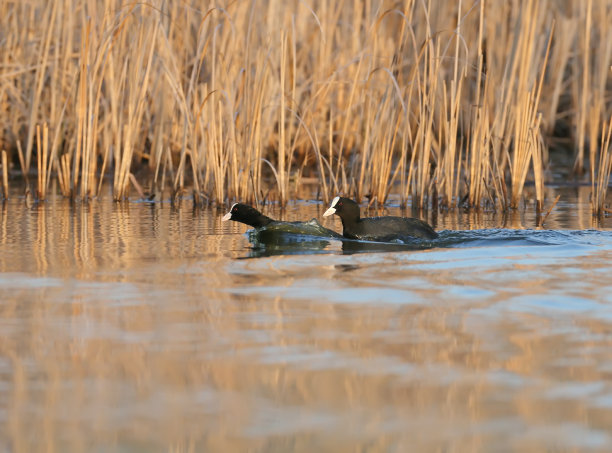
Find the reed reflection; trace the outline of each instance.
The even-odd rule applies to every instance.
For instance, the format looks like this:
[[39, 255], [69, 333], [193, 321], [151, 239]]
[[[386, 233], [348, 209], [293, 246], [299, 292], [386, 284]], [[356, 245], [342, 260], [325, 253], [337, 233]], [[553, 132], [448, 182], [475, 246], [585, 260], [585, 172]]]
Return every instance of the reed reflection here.
[[[0, 450], [27, 452], [48, 449], [59, 451], [191, 449], [195, 451], [315, 449], [334, 450], [400, 449], [433, 450], [450, 445], [460, 451], [503, 444], [517, 450], [545, 451], [560, 445], [581, 450], [609, 443], [610, 393], [612, 308], [609, 255], [612, 245], [609, 231], [543, 231], [502, 229], [498, 218], [481, 225], [460, 214], [439, 217], [439, 226], [457, 222], [460, 231], [442, 230], [440, 242], [433, 248], [386, 250], [386, 244], [374, 244], [374, 253], [354, 253], [341, 241], [322, 238], [271, 243], [286, 256], [269, 253], [256, 259], [240, 260], [254, 252], [243, 227], [221, 224], [219, 211], [174, 209], [168, 204], [92, 202], [87, 209], [59, 202], [12, 210], [11, 199], [0, 220], [0, 330]], [[289, 220], [316, 217], [317, 205], [285, 213]], [[521, 220], [523, 226], [533, 226], [529, 214]]]

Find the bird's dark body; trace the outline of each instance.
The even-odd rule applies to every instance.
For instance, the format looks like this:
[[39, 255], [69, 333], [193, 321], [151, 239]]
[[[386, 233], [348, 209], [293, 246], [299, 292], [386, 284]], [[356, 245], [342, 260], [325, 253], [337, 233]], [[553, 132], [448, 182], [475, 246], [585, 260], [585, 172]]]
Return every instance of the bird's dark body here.
[[343, 236], [350, 239], [377, 240], [386, 237], [399, 236], [397, 237], [405, 236], [426, 239], [436, 239], [438, 235], [429, 224], [418, 219], [389, 216], [381, 217], [364, 218], [345, 226], [343, 218]]
[[359, 205], [354, 201], [350, 199], [342, 197], [336, 197], [332, 202], [331, 207], [323, 214], [326, 216], [334, 214], [338, 215], [341, 219], [343, 227], [343, 234], [344, 238], [378, 241], [386, 241], [398, 239], [434, 239], [439, 236], [432, 227], [427, 223], [419, 219], [414, 218], [390, 216], [378, 217], [361, 218]]

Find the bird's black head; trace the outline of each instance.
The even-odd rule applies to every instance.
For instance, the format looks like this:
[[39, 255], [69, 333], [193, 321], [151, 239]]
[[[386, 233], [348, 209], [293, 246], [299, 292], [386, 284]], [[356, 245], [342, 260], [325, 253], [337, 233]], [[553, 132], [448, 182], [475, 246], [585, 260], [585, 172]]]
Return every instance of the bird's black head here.
[[241, 203], [234, 203], [229, 212], [223, 216], [222, 221], [232, 220], [246, 224], [255, 228], [258, 228], [266, 225], [273, 220], [265, 216], [258, 210], [248, 205]]
[[359, 209], [359, 205], [354, 201], [348, 198], [336, 196], [330, 206], [323, 215], [325, 217], [334, 214], [338, 215], [341, 219], [355, 221], [359, 219], [360, 215]]

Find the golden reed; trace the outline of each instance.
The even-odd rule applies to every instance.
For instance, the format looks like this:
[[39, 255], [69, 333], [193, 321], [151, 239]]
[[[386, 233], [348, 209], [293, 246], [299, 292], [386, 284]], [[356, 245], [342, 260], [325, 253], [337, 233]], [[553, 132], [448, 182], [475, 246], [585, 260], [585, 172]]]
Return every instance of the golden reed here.
[[288, 2], [283, 0], [207, 2], [201, 0], [128, 2], [116, 0], [33, 0], [1, 3], [0, 18], [4, 50], [0, 64], [0, 148], [8, 151], [2, 174], [38, 172], [36, 196], [43, 200], [54, 177], [63, 196], [85, 200], [100, 195], [104, 177], [111, 182], [113, 199], [125, 200], [131, 188], [157, 199], [169, 191], [173, 200], [190, 190], [196, 203], [274, 199], [283, 204], [296, 197], [303, 182], [315, 182], [324, 201], [340, 193], [382, 204], [392, 192], [419, 208], [466, 206], [475, 209], [507, 209], [521, 206], [525, 182], [535, 183], [538, 210], [543, 210], [550, 146], [573, 150], [575, 175], [589, 173], [598, 213], [604, 209], [610, 171], [611, 72], [612, 0], [477, 0], [332, 1]]

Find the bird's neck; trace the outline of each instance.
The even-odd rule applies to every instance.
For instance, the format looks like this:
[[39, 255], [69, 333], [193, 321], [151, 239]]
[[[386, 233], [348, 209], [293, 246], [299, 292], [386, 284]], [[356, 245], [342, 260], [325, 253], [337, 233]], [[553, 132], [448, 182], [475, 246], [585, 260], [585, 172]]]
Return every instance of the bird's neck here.
[[270, 218], [262, 214], [260, 214], [254, 221], [252, 225], [253, 227], [257, 228], [265, 226], [274, 221]]
[[344, 229], [346, 227], [345, 222], [351, 224], [355, 225], [359, 223], [360, 223], [361, 219], [358, 217], [356, 218], [346, 219], [342, 217], [341, 216], [341, 221]]

